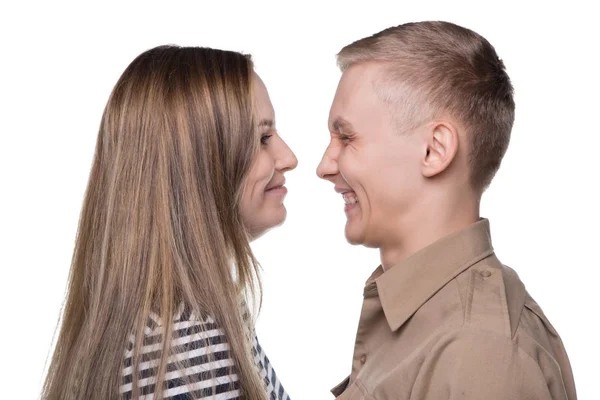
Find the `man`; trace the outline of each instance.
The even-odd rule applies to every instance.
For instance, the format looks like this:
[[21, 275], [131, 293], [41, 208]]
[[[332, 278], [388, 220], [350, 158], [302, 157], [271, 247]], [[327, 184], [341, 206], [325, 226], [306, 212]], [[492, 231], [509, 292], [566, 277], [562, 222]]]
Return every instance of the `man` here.
[[366, 283], [350, 376], [331, 391], [340, 399], [577, 399], [570, 364], [560, 338], [539, 307], [527, 293], [516, 273], [498, 261], [492, 247], [488, 221], [479, 217], [480, 198], [497, 171], [509, 142], [514, 116], [513, 90], [503, 64], [488, 41], [470, 30], [446, 22], [420, 22], [390, 28], [344, 47], [338, 55], [338, 63], [343, 73], [330, 111], [329, 124], [331, 139], [316, 173], [335, 184], [335, 190], [343, 195], [347, 220], [345, 234], [350, 243], [380, 248], [381, 265]]

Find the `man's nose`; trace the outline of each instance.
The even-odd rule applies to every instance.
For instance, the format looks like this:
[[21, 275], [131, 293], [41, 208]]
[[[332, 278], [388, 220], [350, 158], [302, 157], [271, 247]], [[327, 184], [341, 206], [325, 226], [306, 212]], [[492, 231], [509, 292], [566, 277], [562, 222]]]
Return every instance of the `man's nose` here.
[[328, 147], [323, 156], [321, 161], [318, 166], [316, 171], [319, 178], [327, 180], [330, 180], [334, 177], [339, 173], [337, 159], [333, 153], [330, 147]]

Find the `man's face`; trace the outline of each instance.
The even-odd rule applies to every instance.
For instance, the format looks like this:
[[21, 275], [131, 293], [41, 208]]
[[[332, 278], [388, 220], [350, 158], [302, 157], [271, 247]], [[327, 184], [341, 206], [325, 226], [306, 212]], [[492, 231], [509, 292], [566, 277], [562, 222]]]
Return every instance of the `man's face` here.
[[345, 231], [347, 240], [353, 244], [361, 244], [371, 247], [381, 247], [389, 241], [395, 241], [394, 235], [401, 231], [408, 215], [417, 203], [424, 179], [421, 173], [421, 161], [426, 151], [426, 146], [416, 134], [399, 132], [404, 122], [392, 117], [392, 107], [380, 99], [373, 84], [375, 77], [380, 71], [381, 66], [375, 63], [359, 63], [348, 68], [341, 77], [329, 115], [330, 143], [317, 170], [318, 176], [334, 183], [336, 191], [344, 196], [347, 220]]

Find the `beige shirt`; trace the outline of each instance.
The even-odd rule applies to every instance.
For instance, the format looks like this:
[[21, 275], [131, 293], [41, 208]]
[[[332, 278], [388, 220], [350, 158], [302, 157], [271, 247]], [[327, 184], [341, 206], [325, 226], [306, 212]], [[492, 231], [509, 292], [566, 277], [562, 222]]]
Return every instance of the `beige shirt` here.
[[575, 400], [576, 395], [572, 371], [561, 339], [538, 305], [528, 294], [516, 273], [499, 262], [493, 251], [487, 220], [483, 219], [469, 227], [444, 238], [417, 253], [385, 272], [379, 267], [367, 282], [354, 350], [351, 375], [331, 391], [339, 399], [444, 400], [448, 399]]

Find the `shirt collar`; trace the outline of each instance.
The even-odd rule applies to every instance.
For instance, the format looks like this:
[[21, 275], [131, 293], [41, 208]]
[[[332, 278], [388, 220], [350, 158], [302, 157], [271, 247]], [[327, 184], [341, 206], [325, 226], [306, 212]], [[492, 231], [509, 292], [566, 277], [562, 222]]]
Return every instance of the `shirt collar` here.
[[447, 236], [437, 241], [384, 272], [381, 267], [377, 269], [367, 283], [364, 296], [378, 294], [388, 323], [392, 331], [396, 331], [425, 303], [439, 290], [462, 272], [479, 261], [493, 254], [489, 224], [488, 219], [482, 219], [470, 226]]

